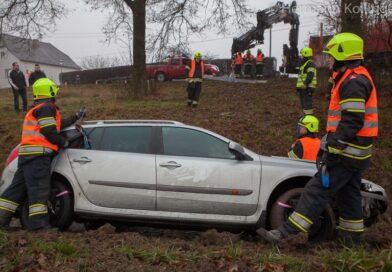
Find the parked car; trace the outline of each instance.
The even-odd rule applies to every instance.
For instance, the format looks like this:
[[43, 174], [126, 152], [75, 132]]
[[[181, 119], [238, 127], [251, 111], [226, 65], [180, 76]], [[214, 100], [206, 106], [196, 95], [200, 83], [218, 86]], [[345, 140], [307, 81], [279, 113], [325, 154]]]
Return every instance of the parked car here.
[[[305, 185], [316, 172], [315, 162], [279, 157], [260, 155], [216, 133], [200, 128], [173, 121], [121, 120], [123, 121], [91, 121], [83, 123], [83, 129], [71, 127], [61, 132], [71, 140], [70, 148], [61, 150], [53, 162], [51, 205], [51, 223], [63, 230], [67, 229], [73, 221], [84, 222], [89, 226], [95, 222], [127, 222], [168, 223], [176, 225], [205, 226], [215, 228], [228, 227], [243, 230], [261, 227], [274, 228], [281, 224], [293, 209]], [[366, 225], [373, 224], [379, 215], [385, 211], [387, 206], [387, 197], [383, 188], [367, 180], [362, 180], [363, 207]], [[337, 211], [333, 202], [325, 210], [313, 227], [310, 234], [311, 239], [320, 240], [329, 238], [334, 233]], [[14, 148], [7, 160], [1, 180], [0, 194], [10, 184], [17, 168], [18, 148]], [[19, 212], [23, 226], [29, 226], [27, 199]]]
[[[186, 76], [186, 70], [185, 66], [192, 60], [186, 57], [181, 56], [177, 57], [168, 58], [166, 62], [162, 63], [152, 64], [148, 64], [146, 67], [146, 71], [149, 78], [153, 78], [158, 81], [161, 82], [169, 80], [178, 79], [184, 79]], [[205, 74], [215, 76], [219, 74], [219, 68], [215, 65], [209, 64], [205, 64]]]

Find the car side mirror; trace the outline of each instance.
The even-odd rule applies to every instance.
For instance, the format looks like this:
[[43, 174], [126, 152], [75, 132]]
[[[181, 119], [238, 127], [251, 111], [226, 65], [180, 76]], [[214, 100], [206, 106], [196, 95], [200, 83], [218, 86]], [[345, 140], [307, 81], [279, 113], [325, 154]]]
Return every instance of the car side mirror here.
[[243, 147], [239, 144], [235, 142], [230, 142], [229, 145], [229, 151], [233, 154], [234, 154], [236, 159], [239, 160], [245, 160], [247, 156]]

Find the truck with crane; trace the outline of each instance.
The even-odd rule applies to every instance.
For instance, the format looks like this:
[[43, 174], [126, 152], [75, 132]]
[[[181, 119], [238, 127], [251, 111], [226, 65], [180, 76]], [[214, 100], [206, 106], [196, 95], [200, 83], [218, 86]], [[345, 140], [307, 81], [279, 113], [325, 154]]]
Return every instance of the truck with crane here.
[[[231, 54], [233, 56], [238, 52], [242, 52], [255, 47], [258, 45], [264, 44], [264, 31], [272, 28], [272, 25], [282, 22], [286, 24], [290, 24], [291, 28], [289, 34], [289, 45], [285, 44], [283, 46], [283, 55], [282, 66], [279, 68], [280, 72], [289, 73], [297, 73], [299, 64], [298, 43], [300, 21], [299, 16], [296, 12], [297, 4], [295, 0], [289, 5], [279, 1], [275, 5], [266, 9], [256, 12], [257, 21], [257, 25], [253, 27], [248, 31], [240, 36], [233, 39]], [[276, 64], [276, 59], [271, 57], [265, 59], [265, 76], [273, 76]]]

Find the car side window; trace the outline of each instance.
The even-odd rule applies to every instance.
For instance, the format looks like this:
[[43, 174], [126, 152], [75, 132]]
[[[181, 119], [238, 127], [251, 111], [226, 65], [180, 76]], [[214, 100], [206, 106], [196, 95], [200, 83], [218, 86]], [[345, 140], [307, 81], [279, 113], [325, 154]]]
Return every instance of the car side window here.
[[103, 134], [101, 143], [100, 150], [107, 151], [125, 152], [136, 153], [143, 153], [147, 154], [150, 153], [150, 149], [151, 133], [152, 129], [151, 127], [143, 126], [138, 127], [134, 126], [127, 127], [106, 127]]
[[193, 129], [170, 127], [162, 127], [164, 155], [199, 157], [212, 158], [233, 159], [236, 157], [228, 150], [228, 143], [206, 133]]
[[[78, 149], [82, 149], [86, 148], [84, 141], [84, 139], [81, 133], [75, 129], [70, 129], [72, 130], [68, 130], [61, 132], [61, 135], [67, 139], [70, 143], [70, 144], [69, 148]], [[89, 142], [90, 142], [90, 146], [92, 150], [99, 150], [100, 143], [104, 129], [102, 128], [85, 128], [85, 131], [88, 136]]]
[[86, 130], [91, 147], [92, 150], [99, 150], [102, 137], [104, 130], [104, 128], [100, 127], [96, 128], [91, 129], [93, 130]]
[[172, 59], [171, 61], [171, 65], [180, 65], [180, 59], [176, 58], [177, 59]]

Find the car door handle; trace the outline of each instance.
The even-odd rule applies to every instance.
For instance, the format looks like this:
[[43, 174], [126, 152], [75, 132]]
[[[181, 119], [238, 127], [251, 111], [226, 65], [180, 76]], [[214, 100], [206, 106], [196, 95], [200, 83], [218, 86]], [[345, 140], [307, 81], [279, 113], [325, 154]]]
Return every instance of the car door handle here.
[[163, 162], [159, 164], [160, 167], [171, 168], [178, 168], [182, 166], [182, 165], [177, 163], [173, 161], [170, 161], [165, 163]]
[[84, 163], [89, 163], [93, 161], [87, 157], [82, 157], [78, 159], [73, 159], [73, 162]]

